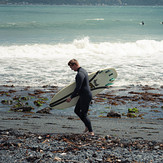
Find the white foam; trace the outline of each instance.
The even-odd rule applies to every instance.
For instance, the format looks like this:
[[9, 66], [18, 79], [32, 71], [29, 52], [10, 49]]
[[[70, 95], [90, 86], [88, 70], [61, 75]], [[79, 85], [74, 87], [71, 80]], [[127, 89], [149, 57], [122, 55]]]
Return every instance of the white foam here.
[[88, 37], [84, 37], [86, 38], [79, 40], [75, 40], [71, 43], [67, 44], [53, 44], [55, 45], [43, 44], [23, 45], [22, 45], [0, 46], [0, 51], [1, 57], [6, 58], [10, 58], [15, 57], [22, 58], [26, 57], [35, 58], [45, 58], [49, 57], [53, 58], [58, 57], [65, 57], [65, 55], [71, 55], [75, 54], [79, 52], [87, 52], [87, 54], [92, 53], [95, 55], [99, 55], [103, 54], [110, 55], [116, 55], [120, 56], [127, 55], [133, 56], [138, 55], [136, 56], [141, 56], [145, 54], [162, 53], [163, 51], [163, 41], [145, 40], [140, 40], [135, 42], [119, 43], [104, 42], [98, 43], [94, 43], [90, 42]]
[[[96, 43], [90, 42], [89, 38], [86, 37], [80, 40], [75, 40], [71, 43], [49, 45], [49, 44], [18, 45], [4, 46], [0, 46], [0, 60], [1, 68], [0, 72], [1, 76], [1, 81], [3, 84], [7, 81], [11, 81], [15, 84], [20, 84], [20, 82], [23, 86], [26, 82], [28, 86], [29, 85], [48, 84], [53, 84], [64, 85], [74, 80], [75, 73], [70, 70], [67, 66], [67, 63], [70, 59], [75, 58], [79, 60], [80, 64], [88, 70], [88, 72], [91, 72], [108, 67], [113, 67], [117, 69], [119, 76], [116, 84], [120, 85], [135, 84], [162, 84], [162, 71], [163, 51], [163, 41], [147, 40], [139, 40], [135, 42], [117, 43], [106, 42]], [[71, 74], [73, 76], [70, 78]]]
[[93, 19], [85, 19], [85, 20], [98, 21], [103, 21], [105, 19], [103, 18], [95, 18]]

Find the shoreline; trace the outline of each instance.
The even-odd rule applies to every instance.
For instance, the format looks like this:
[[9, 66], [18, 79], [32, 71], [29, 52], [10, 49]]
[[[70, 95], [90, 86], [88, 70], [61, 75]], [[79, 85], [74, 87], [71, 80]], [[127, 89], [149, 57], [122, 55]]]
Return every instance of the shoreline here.
[[[92, 126], [95, 125], [95, 133], [102, 135], [108, 135], [110, 134], [129, 138], [138, 137], [142, 137], [146, 138], [150, 140], [158, 140], [162, 141], [160, 133], [162, 133], [161, 129], [161, 125], [163, 125], [163, 104], [162, 106], [163, 98], [163, 86], [161, 86], [156, 88], [145, 85], [147, 86], [110, 87], [93, 98], [93, 104], [91, 104], [89, 111], [89, 116], [92, 122]], [[21, 128], [25, 131], [35, 132], [51, 133], [51, 128], [53, 133], [71, 133], [71, 128], [73, 133], [82, 133], [83, 129], [82, 124], [79, 119], [74, 112], [74, 108], [70, 108], [62, 110], [58, 110], [52, 109], [48, 107], [50, 101], [54, 94], [62, 88], [55, 86], [29, 87], [18, 87], [6, 85], [0, 85], [0, 112], [1, 128], [7, 129], [12, 128], [17, 129]], [[110, 113], [113, 111], [119, 115], [120, 115], [120, 118], [112, 118], [108, 117], [108, 113]], [[132, 112], [135, 107], [138, 111], [138, 113], [129, 112], [129, 107]], [[37, 113], [45, 109], [45, 112]], [[30, 109], [28, 110], [24, 110], [21, 108]], [[77, 127], [73, 126], [77, 123]]]
[[[66, 112], [65, 110], [59, 110], [66, 113], [61, 115], [55, 112], [57, 110], [50, 110], [49, 114], [41, 113], [36, 113], [37, 111], [47, 107], [49, 101], [58, 90], [58, 87], [39, 87], [35, 88], [29, 87], [20, 87], [22, 88], [7, 86], [0, 86], [0, 93], [1, 102], [0, 107], [0, 163], [13, 162], [21, 162], [25, 163], [32, 162], [46, 162], [50, 163], [55, 162], [70, 162], [74, 163], [107, 162], [152, 162], [159, 163], [163, 161], [163, 133], [162, 128], [163, 124], [162, 117], [162, 87], [155, 89], [147, 86], [137, 87], [110, 88], [108, 92], [104, 92], [96, 96], [89, 112], [91, 121], [95, 136], [83, 135], [84, 125], [74, 113], [72, 108]], [[127, 112], [128, 108], [137, 106], [140, 112], [138, 114], [146, 113], [146, 116], [131, 118], [125, 115], [120, 118], [110, 118], [105, 115], [111, 110], [105, 106], [114, 106], [114, 110], [119, 111], [121, 108]], [[25, 112], [18, 110], [10, 111], [12, 107], [17, 105], [17, 102], [35, 108], [29, 112]], [[45, 102], [42, 106], [38, 106], [33, 103], [39, 100]], [[104, 109], [104, 114], [100, 113], [102, 109]], [[71, 110], [73, 114], [66, 114]]]
[[[45, 114], [35, 113], [37, 114], [30, 113], [26, 113], [4, 112], [0, 112], [0, 126], [1, 130], [6, 130], [11, 129], [18, 130], [22, 132], [28, 132], [44, 134], [81, 134], [84, 129], [83, 123], [79, 120], [77, 116], [62, 116], [50, 114]], [[110, 118], [90, 117], [94, 131], [96, 135], [107, 136], [105, 135], [115, 136], [123, 139], [140, 140], [163, 142], [163, 137], [162, 139], [163, 131], [162, 132], [163, 121], [161, 120], [147, 119], [142, 119], [126, 118], [128, 119], [122, 118]]]

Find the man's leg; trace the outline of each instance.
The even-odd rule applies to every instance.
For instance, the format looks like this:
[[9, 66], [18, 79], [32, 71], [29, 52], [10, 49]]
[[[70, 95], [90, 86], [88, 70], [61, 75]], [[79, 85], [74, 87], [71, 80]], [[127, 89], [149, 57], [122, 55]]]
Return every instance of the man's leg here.
[[83, 100], [83, 97], [80, 101], [80, 106], [81, 110], [80, 115], [81, 119], [84, 123], [89, 132], [93, 132], [90, 119], [89, 119], [87, 114], [88, 112], [89, 106], [91, 99], [92, 98], [87, 97], [89, 98], [84, 98]]
[[89, 106], [91, 99], [92, 98], [87, 97], [89, 98], [86, 98], [82, 99], [84, 98], [79, 98], [79, 99], [75, 107], [74, 111], [79, 117], [83, 122], [84, 123], [86, 128], [85, 131], [87, 131], [87, 130], [94, 135], [91, 124], [91, 122], [87, 115], [89, 107]]

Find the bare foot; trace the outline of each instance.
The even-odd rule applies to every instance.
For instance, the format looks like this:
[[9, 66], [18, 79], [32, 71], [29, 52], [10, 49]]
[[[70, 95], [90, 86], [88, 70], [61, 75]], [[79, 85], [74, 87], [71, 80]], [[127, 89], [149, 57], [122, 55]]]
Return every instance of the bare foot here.
[[93, 133], [95, 132], [89, 132], [88, 134], [92, 136], [96, 135]]

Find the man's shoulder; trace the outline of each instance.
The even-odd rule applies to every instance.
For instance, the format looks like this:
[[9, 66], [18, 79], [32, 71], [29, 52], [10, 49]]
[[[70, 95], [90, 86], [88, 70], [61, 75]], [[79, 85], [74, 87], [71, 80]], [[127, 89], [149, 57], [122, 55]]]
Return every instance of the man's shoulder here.
[[86, 76], [87, 73], [85, 69], [81, 67], [79, 71], [78, 72], [77, 76]]
[[87, 73], [87, 72], [84, 68], [80, 67], [79, 72], [82, 72]]

